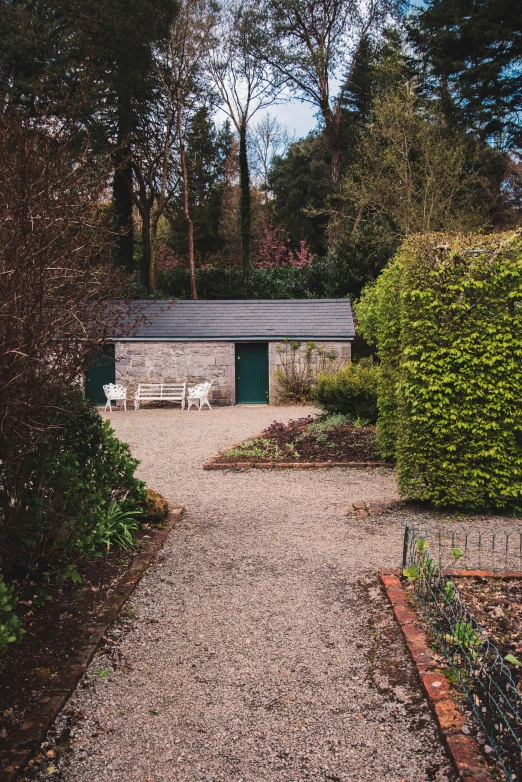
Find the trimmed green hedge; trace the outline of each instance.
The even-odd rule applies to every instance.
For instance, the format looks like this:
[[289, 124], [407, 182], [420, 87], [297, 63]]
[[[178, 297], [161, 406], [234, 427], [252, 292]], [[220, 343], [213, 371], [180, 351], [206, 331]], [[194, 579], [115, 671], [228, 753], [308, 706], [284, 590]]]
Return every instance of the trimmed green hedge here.
[[327, 413], [341, 413], [352, 418], [363, 418], [374, 424], [377, 419], [377, 368], [373, 366], [372, 359], [361, 359], [360, 363], [351, 363], [334, 373], [320, 373], [314, 392], [314, 397], [319, 407]]
[[492, 509], [522, 511], [522, 241], [520, 232], [499, 235], [455, 237], [433, 235], [409, 239], [375, 285], [364, 292], [357, 310], [364, 336], [377, 342], [380, 360], [378, 437], [381, 449], [387, 457], [396, 452], [399, 486], [403, 497], [430, 501], [435, 505], [471, 510]]

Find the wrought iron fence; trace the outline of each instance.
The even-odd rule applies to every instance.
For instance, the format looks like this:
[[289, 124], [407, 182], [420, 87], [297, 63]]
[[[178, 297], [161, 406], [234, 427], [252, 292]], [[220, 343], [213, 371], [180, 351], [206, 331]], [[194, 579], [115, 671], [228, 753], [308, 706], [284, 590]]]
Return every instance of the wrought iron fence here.
[[[413, 583], [417, 600], [455, 676], [465, 693], [472, 709], [509, 780], [522, 780], [522, 693], [522, 678], [517, 687], [508, 664], [462, 602], [456, 585], [449, 572], [460, 552], [452, 552], [445, 541], [444, 546], [439, 546], [440, 540], [429, 537], [412, 527], [406, 527], [404, 545], [403, 566]], [[456, 536], [454, 549], [460, 549]], [[468, 563], [471, 554], [468, 540]], [[463, 557], [457, 561], [460, 569]], [[478, 566], [465, 564], [465, 568]]]
[[430, 555], [436, 560], [440, 567], [446, 567], [451, 560], [451, 551], [457, 547], [463, 554], [459, 562], [459, 568], [468, 569], [482, 569], [496, 571], [522, 571], [522, 529], [517, 528], [510, 530], [482, 529], [465, 525], [453, 525], [449, 527], [437, 527], [432, 529], [407, 527], [406, 531], [410, 530], [412, 536], [430, 540]]

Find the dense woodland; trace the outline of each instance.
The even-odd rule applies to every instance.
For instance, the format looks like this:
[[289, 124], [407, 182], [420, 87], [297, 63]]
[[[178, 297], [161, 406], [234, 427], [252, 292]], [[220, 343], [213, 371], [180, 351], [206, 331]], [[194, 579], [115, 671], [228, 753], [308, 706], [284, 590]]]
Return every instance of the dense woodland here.
[[[432, 231], [490, 231], [516, 224], [520, 219], [521, 185], [520, 146], [522, 12], [516, 4], [478, 0], [433, 0], [414, 11], [399, 0], [261, 0], [225, 0], [221, 5], [213, 0], [44, 0], [40, 2], [3, 2], [0, 20], [0, 86], [4, 127], [32, 128], [58, 139], [74, 167], [88, 155], [99, 160], [96, 197], [110, 226], [113, 262], [125, 275], [128, 293], [138, 298], [313, 297], [359, 295], [364, 284], [378, 275], [407, 235]], [[277, 102], [299, 99], [316, 108], [317, 128], [304, 138], [292, 138], [273, 113]]]

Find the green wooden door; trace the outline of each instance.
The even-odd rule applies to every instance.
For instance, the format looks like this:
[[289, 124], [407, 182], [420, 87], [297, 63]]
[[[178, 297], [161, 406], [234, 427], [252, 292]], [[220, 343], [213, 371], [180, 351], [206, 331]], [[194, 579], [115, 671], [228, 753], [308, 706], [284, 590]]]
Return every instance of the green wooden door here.
[[95, 364], [89, 368], [86, 374], [86, 378], [85, 393], [87, 398], [97, 405], [106, 403], [106, 399], [103, 389], [103, 385], [111, 383], [115, 384], [115, 356], [114, 345], [106, 345], [98, 354], [95, 360]]
[[269, 382], [268, 343], [238, 343], [236, 347], [236, 404], [269, 404]]

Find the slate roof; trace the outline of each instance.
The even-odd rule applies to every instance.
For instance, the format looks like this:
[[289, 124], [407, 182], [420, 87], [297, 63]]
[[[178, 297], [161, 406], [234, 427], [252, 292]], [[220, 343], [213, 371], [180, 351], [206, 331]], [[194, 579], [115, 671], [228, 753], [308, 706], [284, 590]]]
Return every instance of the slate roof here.
[[341, 341], [354, 339], [355, 333], [350, 300], [338, 299], [252, 300], [193, 300], [133, 302], [132, 306], [143, 311], [145, 322], [134, 329], [131, 335], [119, 339], [227, 340], [238, 341], [244, 340], [295, 339], [330, 340]]

